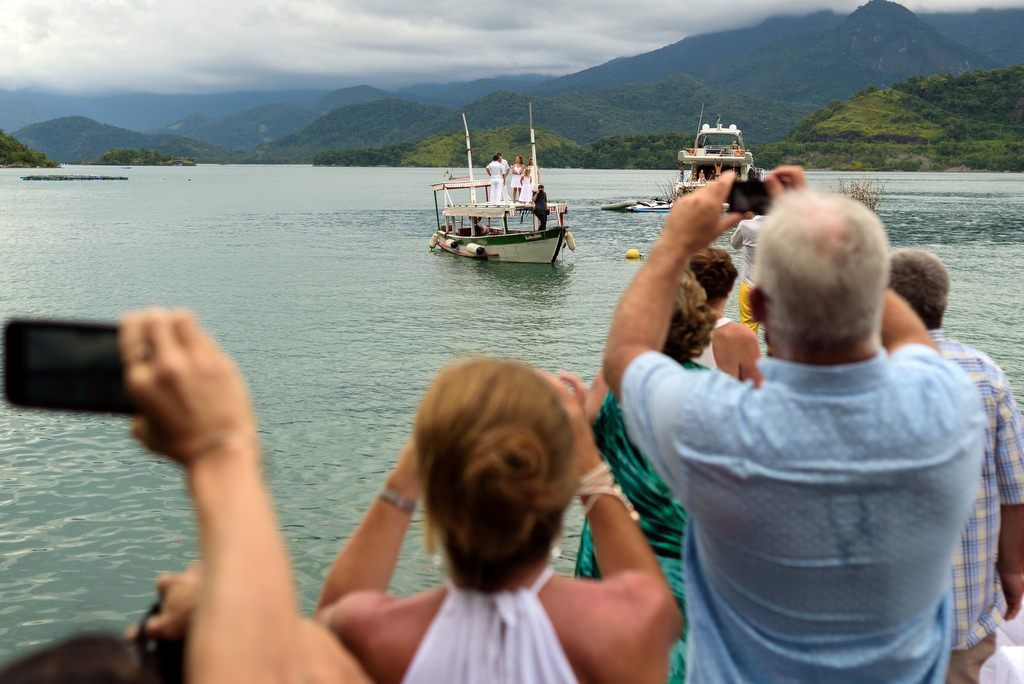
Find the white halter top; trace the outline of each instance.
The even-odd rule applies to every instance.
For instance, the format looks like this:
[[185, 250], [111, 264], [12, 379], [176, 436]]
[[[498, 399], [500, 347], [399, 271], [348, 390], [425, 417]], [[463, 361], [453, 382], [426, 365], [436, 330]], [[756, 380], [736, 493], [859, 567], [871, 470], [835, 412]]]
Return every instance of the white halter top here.
[[[717, 369], [718, 367], [714, 357], [713, 343], [709, 343], [698, 357], [693, 360], [694, 362], [711, 369]], [[716, 322], [714, 329], [716, 330], [732, 321], [727, 317], [721, 317]]]
[[530, 587], [492, 593], [461, 589], [447, 581], [447, 596], [424, 637], [403, 679], [404, 684], [432, 684], [439, 682], [454, 684], [476, 684], [484, 682], [500, 684], [574, 684], [577, 680], [548, 616], [536, 595], [554, 573], [546, 567]]

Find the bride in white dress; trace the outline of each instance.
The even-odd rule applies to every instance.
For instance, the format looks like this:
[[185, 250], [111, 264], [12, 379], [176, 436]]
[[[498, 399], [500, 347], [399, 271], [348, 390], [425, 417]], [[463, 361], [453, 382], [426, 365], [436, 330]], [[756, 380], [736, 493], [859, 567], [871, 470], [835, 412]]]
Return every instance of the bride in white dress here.
[[520, 191], [518, 197], [520, 203], [531, 203], [533, 196], [533, 173], [534, 171], [533, 160], [532, 157], [526, 166], [523, 172]]

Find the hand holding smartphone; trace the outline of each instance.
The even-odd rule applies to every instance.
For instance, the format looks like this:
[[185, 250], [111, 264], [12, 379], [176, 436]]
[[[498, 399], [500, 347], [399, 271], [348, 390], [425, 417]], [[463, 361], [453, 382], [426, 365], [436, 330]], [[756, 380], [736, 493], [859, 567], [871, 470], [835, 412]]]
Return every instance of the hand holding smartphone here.
[[6, 398], [11, 404], [26, 407], [121, 414], [135, 414], [135, 406], [124, 387], [123, 370], [118, 344], [118, 325], [46, 320], [12, 320], [7, 323], [4, 333], [4, 386]]
[[745, 213], [750, 212], [761, 215], [767, 213], [771, 202], [771, 198], [763, 181], [755, 180], [741, 181], [737, 180], [733, 183], [726, 201], [729, 206], [728, 211], [733, 212]]

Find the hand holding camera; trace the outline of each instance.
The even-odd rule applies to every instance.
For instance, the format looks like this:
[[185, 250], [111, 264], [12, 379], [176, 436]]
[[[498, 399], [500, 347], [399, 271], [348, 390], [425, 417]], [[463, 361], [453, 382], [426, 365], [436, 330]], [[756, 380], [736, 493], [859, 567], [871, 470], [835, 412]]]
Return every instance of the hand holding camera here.
[[118, 342], [125, 371], [125, 384], [140, 412], [133, 422], [133, 433], [149, 450], [166, 455], [187, 467], [194, 465], [198, 460], [231, 444], [244, 443], [255, 451], [256, 424], [245, 383], [232, 361], [198, 325], [190, 312], [152, 309], [126, 315], [122, 320]]

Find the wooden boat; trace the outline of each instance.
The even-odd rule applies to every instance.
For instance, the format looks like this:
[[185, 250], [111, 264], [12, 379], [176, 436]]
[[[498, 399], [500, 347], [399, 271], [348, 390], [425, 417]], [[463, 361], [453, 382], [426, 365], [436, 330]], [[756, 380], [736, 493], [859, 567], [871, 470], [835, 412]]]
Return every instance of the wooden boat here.
[[[463, 114], [467, 153], [468, 175], [464, 177], [451, 177], [433, 185], [437, 228], [429, 243], [430, 250], [438, 249], [457, 256], [481, 260], [526, 263], [554, 263], [565, 247], [575, 250], [575, 243], [567, 221], [568, 205], [549, 201], [546, 227], [543, 231], [533, 211], [532, 196], [525, 202], [514, 202], [508, 198], [493, 202], [478, 200], [481, 192], [485, 198], [490, 179], [473, 179], [472, 150], [468, 125]], [[531, 174], [537, 184], [542, 183], [530, 107], [530, 140], [534, 165]]]

